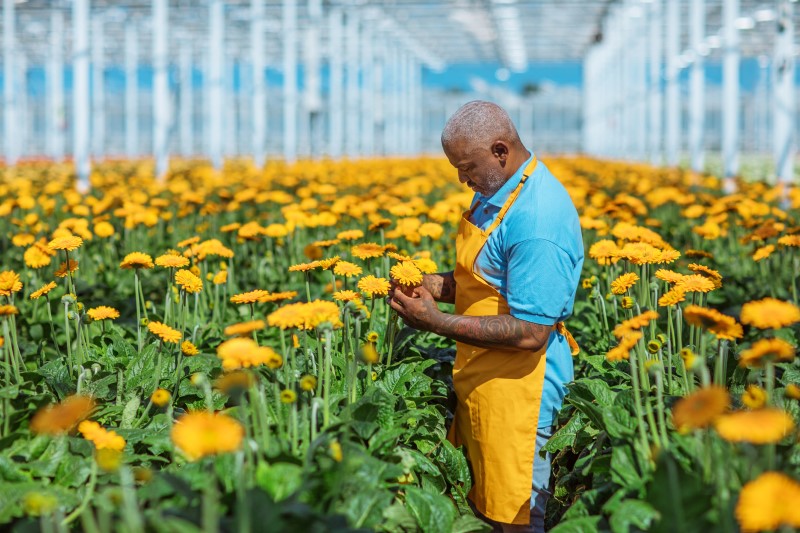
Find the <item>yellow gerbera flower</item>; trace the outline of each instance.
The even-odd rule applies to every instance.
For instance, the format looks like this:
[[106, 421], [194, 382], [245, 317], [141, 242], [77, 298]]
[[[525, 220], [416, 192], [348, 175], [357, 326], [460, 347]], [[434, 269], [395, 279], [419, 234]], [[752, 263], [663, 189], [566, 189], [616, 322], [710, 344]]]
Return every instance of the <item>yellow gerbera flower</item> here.
[[348, 301], [357, 300], [361, 298], [360, 294], [352, 290], [343, 290], [333, 293], [333, 299], [339, 301], [347, 302]]
[[346, 241], [351, 240], [361, 239], [364, 235], [363, 231], [359, 230], [347, 230], [341, 232], [337, 234], [336, 238], [342, 240]]
[[351, 247], [351, 254], [356, 257], [363, 260], [380, 257], [383, 256], [385, 249], [381, 244], [371, 243], [362, 243]]
[[751, 325], [761, 329], [767, 329], [771, 328], [776, 329], [789, 326], [800, 321], [800, 308], [791, 303], [771, 298], [765, 298], [761, 300], [745, 303], [742, 307], [740, 319], [743, 324]]
[[184, 340], [181, 344], [181, 351], [185, 356], [190, 357], [195, 355], [199, 352], [197, 347], [189, 340]]
[[185, 257], [177, 255], [169, 254], [165, 254], [160, 256], [155, 259], [155, 265], [166, 268], [182, 268], [189, 265], [190, 263], [189, 259]]
[[250, 304], [262, 301], [261, 298], [267, 297], [270, 293], [265, 290], [257, 289], [246, 293], [242, 293], [232, 296], [230, 299], [231, 302], [237, 304]]
[[633, 287], [640, 278], [636, 273], [631, 272], [623, 274], [616, 279], [611, 284], [611, 290], [613, 294], [622, 295], [626, 293], [629, 289]]
[[66, 398], [61, 403], [47, 406], [38, 410], [31, 420], [30, 425], [30, 431], [36, 434], [59, 435], [68, 433], [74, 429], [76, 425], [89, 416], [95, 405], [94, 401], [86, 396], [74, 395]]
[[234, 324], [226, 327], [223, 333], [227, 336], [244, 336], [249, 335], [254, 331], [262, 330], [266, 327], [266, 323], [261, 319]]
[[753, 253], [752, 258], [756, 262], [763, 260], [769, 257], [775, 250], [775, 246], [771, 244], [759, 248]]
[[192, 462], [207, 456], [237, 451], [241, 447], [245, 432], [243, 427], [238, 421], [224, 414], [212, 414], [205, 411], [199, 411], [186, 414], [176, 421], [171, 432], [172, 441]]
[[85, 439], [90, 441], [94, 444], [96, 449], [106, 449], [122, 451], [126, 444], [125, 440], [113, 430], [107, 430], [99, 425], [97, 422], [85, 420], [79, 424], [78, 429]]
[[699, 292], [706, 293], [714, 290], [716, 287], [714, 282], [705, 276], [699, 274], [685, 275], [676, 283], [675, 287], [685, 292]]
[[735, 510], [736, 519], [743, 533], [754, 533], [764, 531], [778, 530], [782, 525], [793, 529], [800, 528], [800, 509], [796, 503], [800, 498], [800, 483], [783, 473], [777, 472], [765, 472], [756, 479], [745, 484], [740, 493]]
[[58, 237], [50, 241], [47, 245], [50, 250], [58, 250], [73, 251], [82, 245], [83, 239], [77, 236], [71, 235], [73, 236]]
[[390, 284], [388, 280], [370, 275], [360, 278], [357, 285], [360, 290], [372, 298], [379, 296], [387, 296], [390, 286]]
[[747, 442], [755, 444], [766, 444], [779, 442], [793, 430], [795, 426], [793, 418], [783, 410], [772, 408], [766, 408], [752, 411], [743, 411], [721, 416], [715, 421], [715, 428], [721, 437], [730, 442]]
[[19, 314], [17, 307], [13, 305], [5, 304], [7, 305], [0, 305], [0, 316], [6, 316], [15, 315]]
[[178, 343], [182, 336], [180, 332], [160, 322], [152, 321], [147, 326], [149, 331], [161, 339], [162, 341], [170, 343]]
[[56, 277], [63, 278], [67, 276], [68, 274], [76, 271], [80, 268], [77, 260], [70, 259], [68, 263], [69, 265], [69, 270], [67, 267], [67, 262], [62, 262], [59, 267], [54, 273]]
[[725, 388], [717, 386], [710, 386], [699, 390], [679, 400], [674, 406], [672, 412], [673, 423], [677, 430], [683, 432], [694, 429], [701, 429], [707, 427], [730, 408], [730, 398], [728, 392]]
[[690, 305], [685, 308], [683, 315], [687, 323], [699, 327], [706, 328], [715, 335], [718, 339], [731, 340], [741, 338], [743, 334], [742, 326], [736, 322], [734, 318], [723, 314], [716, 310], [702, 307], [695, 305]]
[[48, 293], [58, 286], [56, 283], [51, 281], [34, 292], [30, 294], [30, 299], [37, 299], [44, 295], [48, 294]]
[[105, 306], [99, 306], [88, 310], [87, 313], [93, 320], [97, 321], [109, 319], [113, 320], [120, 317], [119, 311], [111, 307]]
[[126, 255], [120, 265], [121, 268], [126, 269], [148, 269], [153, 268], [154, 264], [151, 256], [141, 252], [133, 252]]
[[407, 261], [395, 265], [390, 269], [390, 273], [393, 279], [397, 281], [401, 285], [408, 287], [415, 287], [420, 285], [423, 280], [423, 275], [413, 262]]
[[743, 350], [740, 354], [740, 360], [739, 365], [745, 367], [760, 367], [767, 358], [771, 358], [776, 361], [790, 361], [794, 359], [795, 355], [795, 347], [791, 344], [781, 339], [773, 338], [757, 340], [749, 349]]
[[751, 409], [758, 409], [765, 406], [767, 399], [767, 392], [759, 386], [751, 384], [741, 396], [742, 403], [747, 407]]
[[201, 292], [203, 285], [201, 278], [200, 278], [188, 270], [183, 269], [177, 271], [175, 274], [175, 281], [185, 292], [195, 294]]
[[362, 272], [362, 268], [359, 266], [353, 263], [345, 261], [339, 261], [334, 268], [333, 272], [336, 275], [347, 277], [359, 276]]
[[22, 284], [19, 275], [13, 271], [4, 271], [0, 273], [0, 296], [9, 296], [13, 293], [20, 291], [22, 288]]

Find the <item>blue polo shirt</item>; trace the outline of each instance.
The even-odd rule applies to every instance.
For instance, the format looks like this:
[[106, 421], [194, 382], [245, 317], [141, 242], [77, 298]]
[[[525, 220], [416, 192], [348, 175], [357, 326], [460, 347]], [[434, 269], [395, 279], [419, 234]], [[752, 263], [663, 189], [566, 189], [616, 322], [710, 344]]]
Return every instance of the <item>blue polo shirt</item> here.
[[[567, 319], [571, 314], [584, 258], [584, 249], [577, 210], [563, 185], [554, 177], [540, 160], [522, 188], [519, 195], [499, 226], [491, 233], [475, 262], [474, 271], [498, 290], [508, 303], [511, 315], [519, 319], [548, 326]], [[552, 426], [567, 391], [565, 384], [574, 379], [573, 362], [567, 340], [553, 331], [548, 341], [546, 370], [538, 426], [543, 428]], [[487, 229], [520, 181], [530, 158], [517, 171], [495, 194], [487, 198], [476, 192], [472, 205], [476, 205], [471, 222], [482, 229]]]

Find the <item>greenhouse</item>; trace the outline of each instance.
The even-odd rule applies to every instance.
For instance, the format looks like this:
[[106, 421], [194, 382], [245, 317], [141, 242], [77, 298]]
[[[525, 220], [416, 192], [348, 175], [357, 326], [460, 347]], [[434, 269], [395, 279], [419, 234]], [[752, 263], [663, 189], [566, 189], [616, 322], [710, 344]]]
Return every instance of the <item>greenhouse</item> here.
[[797, 184], [799, 8], [786, 0], [2, 0], [0, 215], [0, 530], [16, 532], [465, 532], [800, 531], [800, 364], [796, 356], [800, 324], [800, 189]]

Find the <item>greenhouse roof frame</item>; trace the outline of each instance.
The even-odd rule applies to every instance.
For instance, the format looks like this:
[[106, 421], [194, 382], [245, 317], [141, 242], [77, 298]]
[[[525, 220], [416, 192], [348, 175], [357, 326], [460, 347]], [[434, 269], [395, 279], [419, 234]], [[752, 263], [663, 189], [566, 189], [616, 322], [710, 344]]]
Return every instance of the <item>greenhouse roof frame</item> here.
[[[514, 70], [524, 70], [528, 63], [581, 61], [588, 47], [602, 36], [602, 21], [610, 10], [626, 8], [634, 19], [646, 17], [651, 0], [402, 0], [376, 1], [326, 0], [326, 9], [337, 5], [348, 12], [356, 11], [364, 21], [383, 31], [387, 19], [407, 43], [418, 47], [417, 56], [424, 61], [426, 55], [436, 56], [427, 66], [435, 68], [450, 64], [480, 63], [505, 65]], [[134, 22], [138, 26], [143, 60], [149, 62], [151, 0], [92, 0], [92, 16], [104, 17], [106, 34], [105, 44], [106, 62], [120, 65], [123, 60], [123, 39], [112, 36], [122, 36], [124, 27]], [[42, 64], [48, 53], [49, 13], [53, 8], [66, 11], [65, 49], [69, 54], [72, 44], [69, 0], [16, 0], [17, 24], [17, 46], [31, 65]], [[740, 34], [743, 57], [755, 57], [772, 54], [774, 27], [774, 2], [763, 0], [741, 0]], [[169, 0], [170, 39], [172, 43], [190, 40], [195, 50], [201, 50], [208, 33], [208, 0]], [[226, 0], [226, 56], [245, 59], [249, 53], [250, 0]], [[281, 0], [265, 0], [266, 54], [270, 65], [279, 65], [281, 50]], [[722, 0], [706, 0], [706, 30], [709, 58], [713, 61], [721, 55], [718, 36], [721, 25]], [[308, 24], [309, 16], [306, 2], [299, 0], [299, 29]], [[682, 21], [688, 20], [689, 0], [662, 0], [680, 2]], [[681, 30], [681, 49], [688, 50], [688, 24], [683, 24]], [[683, 67], [692, 62], [690, 52], [683, 55]], [[515, 33], [512, 28], [521, 28], [521, 37], [509, 37]], [[796, 24], [800, 25], [800, 10], [795, 10]], [[326, 33], [323, 28], [323, 54], [325, 49]]]

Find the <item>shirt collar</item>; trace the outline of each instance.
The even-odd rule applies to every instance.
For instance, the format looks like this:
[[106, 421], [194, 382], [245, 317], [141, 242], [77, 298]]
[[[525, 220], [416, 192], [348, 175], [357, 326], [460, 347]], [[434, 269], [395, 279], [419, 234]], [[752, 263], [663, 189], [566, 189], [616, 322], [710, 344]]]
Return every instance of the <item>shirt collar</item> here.
[[477, 200], [485, 204], [487, 203], [500, 208], [504, 205], [506, 201], [517, 186], [521, 180], [525, 169], [531, 161], [534, 156], [532, 152], [531, 155], [517, 170], [503, 185], [495, 194], [488, 198], [476, 192]]

